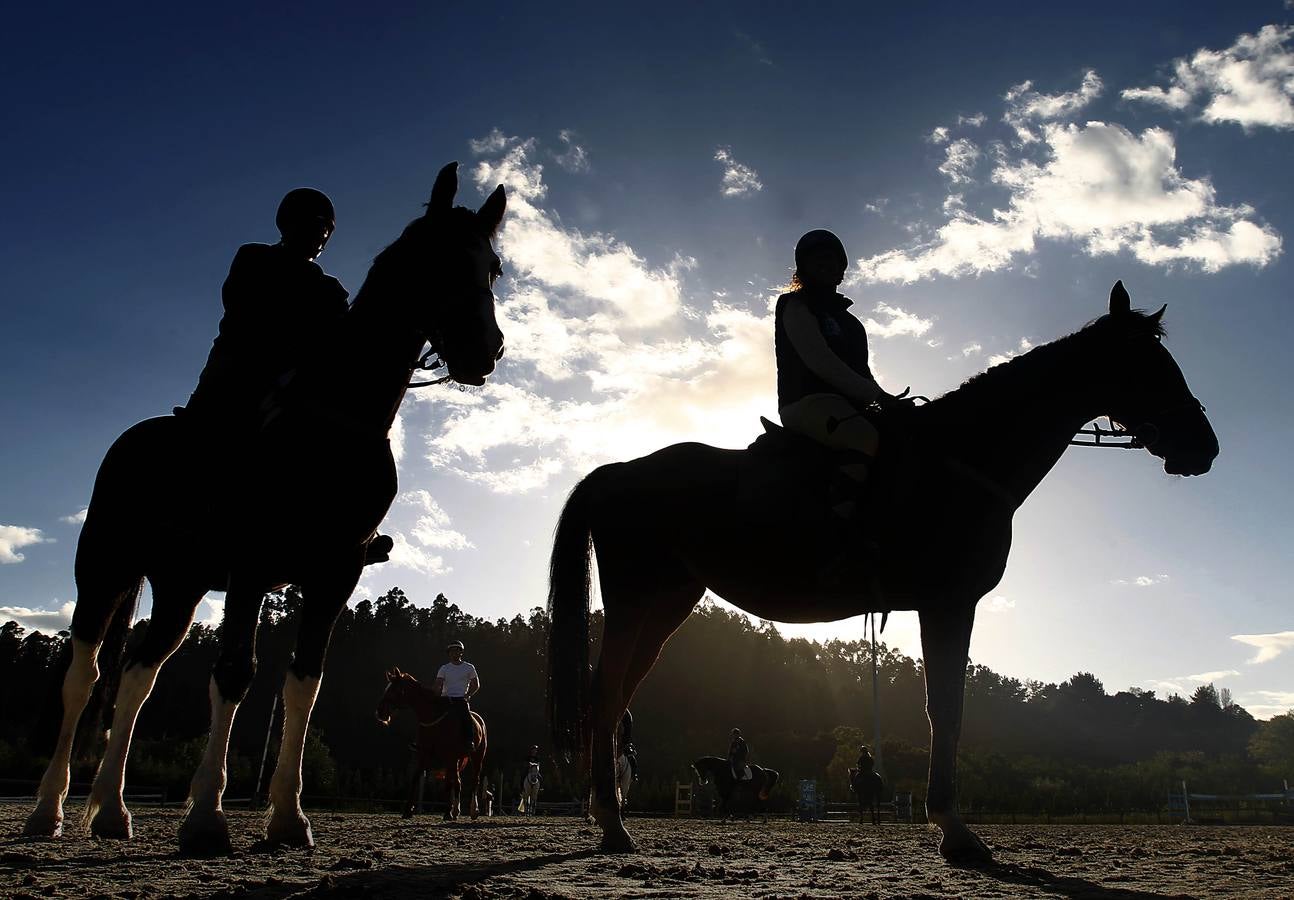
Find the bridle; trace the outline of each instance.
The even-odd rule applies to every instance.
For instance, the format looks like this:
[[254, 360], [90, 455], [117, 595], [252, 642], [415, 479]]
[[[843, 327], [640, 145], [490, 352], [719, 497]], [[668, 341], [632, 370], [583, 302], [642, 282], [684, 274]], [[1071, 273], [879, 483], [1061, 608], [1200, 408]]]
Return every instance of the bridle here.
[[[1122, 449], [1152, 449], [1161, 439], [1160, 427], [1154, 421], [1184, 411], [1206, 412], [1204, 404], [1191, 394], [1182, 400], [1160, 409], [1144, 418], [1141, 423], [1131, 428], [1116, 425], [1113, 419], [1107, 416], [1108, 428], [1103, 428], [1097, 423], [1086, 429], [1080, 429], [1069, 443], [1075, 446]], [[1091, 440], [1083, 440], [1078, 436], [1088, 436]], [[1106, 438], [1115, 440], [1102, 440]]]

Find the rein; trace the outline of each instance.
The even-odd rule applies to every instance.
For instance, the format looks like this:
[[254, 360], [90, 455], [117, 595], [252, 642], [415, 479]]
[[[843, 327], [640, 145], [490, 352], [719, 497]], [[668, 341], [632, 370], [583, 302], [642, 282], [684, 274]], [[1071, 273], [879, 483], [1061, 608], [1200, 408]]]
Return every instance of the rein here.
[[[445, 363], [434, 348], [430, 348], [421, 355], [413, 368], [413, 371], [432, 371], [444, 367]], [[408, 385], [409, 389], [442, 384], [451, 380], [451, 375], [447, 374], [439, 378], [420, 381], [411, 381]]]

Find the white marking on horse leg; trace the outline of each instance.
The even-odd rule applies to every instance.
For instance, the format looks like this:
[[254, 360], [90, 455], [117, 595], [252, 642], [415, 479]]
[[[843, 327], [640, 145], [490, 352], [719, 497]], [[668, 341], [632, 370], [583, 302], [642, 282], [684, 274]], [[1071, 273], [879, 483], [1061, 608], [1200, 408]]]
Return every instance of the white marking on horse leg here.
[[209, 681], [209, 697], [211, 709], [211, 726], [204, 755], [192, 779], [189, 794], [189, 806], [180, 828], [179, 839], [181, 852], [187, 855], [227, 854], [232, 851], [227, 824], [222, 806], [222, 798], [227, 782], [227, 754], [231, 729], [239, 704], [223, 698], [214, 676]]
[[140, 709], [150, 694], [161, 666], [160, 662], [152, 667], [137, 663], [129, 666], [121, 676], [108, 743], [93, 784], [85, 811], [85, 821], [94, 835], [101, 837], [126, 839], [132, 837], [131, 816], [124, 804], [123, 795], [125, 771], [134, 729]]
[[301, 679], [289, 670], [285, 680], [283, 690], [284, 718], [283, 733], [279, 757], [270, 786], [271, 812], [266, 835], [270, 841], [295, 846], [313, 847], [313, 839], [310, 824], [300, 807], [300, 798], [302, 787], [302, 759], [308, 722], [320, 688], [321, 677], [311, 675]]
[[72, 659], [62, 686], [63, 717], [55, 749], [38, 788], [36, 807], [28, 817], [24, 830], [24, 835], [55, 837], [61, 835], [64, 815], [63, 807], [70, 784], [70, 760], [78, 722], [98, 678], [97, 658], [98, 646], [72, 637]]

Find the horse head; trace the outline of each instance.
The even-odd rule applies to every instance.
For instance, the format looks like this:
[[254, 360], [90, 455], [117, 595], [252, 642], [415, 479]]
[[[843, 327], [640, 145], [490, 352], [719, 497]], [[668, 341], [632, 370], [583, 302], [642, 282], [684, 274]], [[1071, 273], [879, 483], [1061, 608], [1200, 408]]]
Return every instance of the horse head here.
[[504, 214], [506, 203], [503, 185], [499, 185], [478, 210], [452, 205], [458, 186], [457, 163], [450, 163], [439, 171], [423, 216], [408, 225], [399, 239], [380, 254], [374, 264], [398, 282], [392, 293], [401, 294], [399, 315], [423, 336], [446, 367], [449, 377], [462, 385], [482, 385], [504, 353], [503, 338], [495, 317], [493, 283], [501, 273], [501, 263], [491, 244]]
[[692, 764], [691, 768], [696, 777], [698, 785], [707, 785], [710, 779], [709, 772], [709, 768], [706, 763], [706, 758], [702, 758], [697, 760]]
[[1119, 280], [1111, 292], [1109, 314], [1096, 323], [1108, 330], [1109, 354], [1103, 362], [1109, 370], [1094, 376], [1106, 385], [1106, 415], [1131, 433], [1151, 454], [1163, 460], [1165, 473], [1176, 475], [1199, 475], [1208, 472], [1219, 451], [1218, 440], [1199, 400], [1192, 394], [1178, 365], [1162, 342], [1164, 306], [1152, 315], [1131, 309], [1129, 294]]
[[385, 673], [387, 686], [378, 704], [375, 714], [377, 721], [380, 725], [386, 726], [390, 724], [393, 710], [410, 705], [410, 692], [417, 688], [418, 682], [411, 675], [401, 672], [397, 667], [393, 667]]

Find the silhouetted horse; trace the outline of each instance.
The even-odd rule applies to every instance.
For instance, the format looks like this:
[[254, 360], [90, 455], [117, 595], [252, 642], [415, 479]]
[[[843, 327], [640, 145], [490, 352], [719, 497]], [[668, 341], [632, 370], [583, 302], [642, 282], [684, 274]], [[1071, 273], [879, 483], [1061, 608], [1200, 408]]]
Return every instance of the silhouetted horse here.
[[[283, 688], [284, 722], [281, 749], [269, 790], [272, 806], [265, 834], [272, 843], [312, 846], [311, 828], [300, 807], [302, 748], [332, 628], [361, 574], [366, 547], [398, 491], [388, 433], [416, 367], [436, 353], [455, 382], [480, 386], [502, 356], [503, 338], [495, 320], [492, 284], [500, 265], [490, 243], [506, 206], [500, 186], [477, 212], [452, 205], [457, 186], [456, 163], [440, 170], [425, 211], [374, 262], [335, 339], [296, 374], [253, 447], [232, 446], [185, 415], [149, 419], [128, 429], [112, 444], [99, 470], [76, 554], [77, 601], [71, 624], [71, 659], [62, 690], [62, 727], [25, 831], [33, 836], [60, 834], [76, 724], [102, 671], [109, 706], [115, 702], [108, 745], [87, 803], [85, 819], [96, 836], [127, 838], [132, 822], [121, 795], [133, 725], [162, 665], [185, 638], [198, 603], [209, 590], [226, 591], [220, 650], [210, 684], [212, 723], [206, 753], [192, 782], [189, 808], [179, 832], [183, 853], [228, 853], [232, 847], [221, 803], [230, 728], [255, 671], [255, 638], [263, 595], [290, 582], [301, 587], [304, 599], [295, 653]], [[123, 648], [145, 577], [151, 582], [153, 601], [148, 629], [123, 664]]]
[[748, 818], [755, 814], [762, 814], [767, 817], [767, 804], [769, 794], [780, 778], [780, 773], [776, 770], [749, 764], [753, 776], [748, 780], [737, 781], [733, 778], [732, 767], [727, 759], [714, 756], [705, 756], [696, 760], [692, 767], [700, 784], [705, 785], [713, 781], [720, 800], [725, 818], [734, 817], [742, 809], [742, 801], [747, 802], [744, 810]]
[[880, 818], [878, 805], [881, 801], [884, 787], [881, 775], [875, 771], [856, 768], [849, 768], [848, 773], [850, 789], [856, 796], [859, 810], [860, 824], [865, 821], [867, 811], [870, 810], [873, 825], [880, 825]]
[[[1151, 316], [1132, 310], [1121, 282], [1111, 292], [1110, 312], [1074, 334], [1030, 351], [924, 406], [879, 417], [883, 447], [864, 520], [884, 524], [874, 533], [884, 552], [844, 552], [864, 543], [831, 525], [826, 496], [834, 459], [815, 465], [760, 450], [724, 450], [695, 443], [674, 445], [640, 459], [600, 467], [574, 487], [557, 526], [550, 573], [549, 711], [557, 754], [591, 763], [595, 813], [608, 851], [634, 848], [614, 802], [614, 726], [667, 640], [708, 590], [756, 616], [786, 622], [836, 621], [870, 611], [913, 609], [919, 611], [931, 736], [927, 815], [943, 832], [940, 851], [951, 860], [985, 860], [992, 855], [957, 812], [955, 778], [969, 640], [977, 601], [998, 583], [1006, 567], [1013, 514], [1052, 468], [1082, 425], [1105, 413], [1134, 432], [1170, 475], [1207, 473], [1219, 449], [1214, 432], [1161, 338], [1161, 310]], [[591, 549], [596, 546], [605, 624], [597, 670], [589, 674]], [[795, 514], [796, 503], [811, 506], [811, 515]], [[830, 584], [822, 573], [836, 569], [840, 577]], [[816, 445], [800, 455], [819, 458]], [[815, 478], [805, 489], [784, 489]]]
[[411, 708], [417, 716], [418, 726], [409, 797], [403, 813], [403, 818], [411, 818], [417, 806], [418, 783], [424, 772], [444, 771], [448, 792], [448, 807], [443, 819], [457, 820], [460, 810], [460, 797], [465, 779], [469, 798], [468, 813], [475, 820], [485, 807], [481, 791], [487, 736], [484, 720], [475, 712], [471, 713], [476, 735], [476, 749], [472, 749], [464, 738], [459, 720], [450, 700], [421, 685], [413, 676], [394, 668], [386, 674], [388, 683], [376, 711], [377, 721], [388, 726], [394, 709]]

